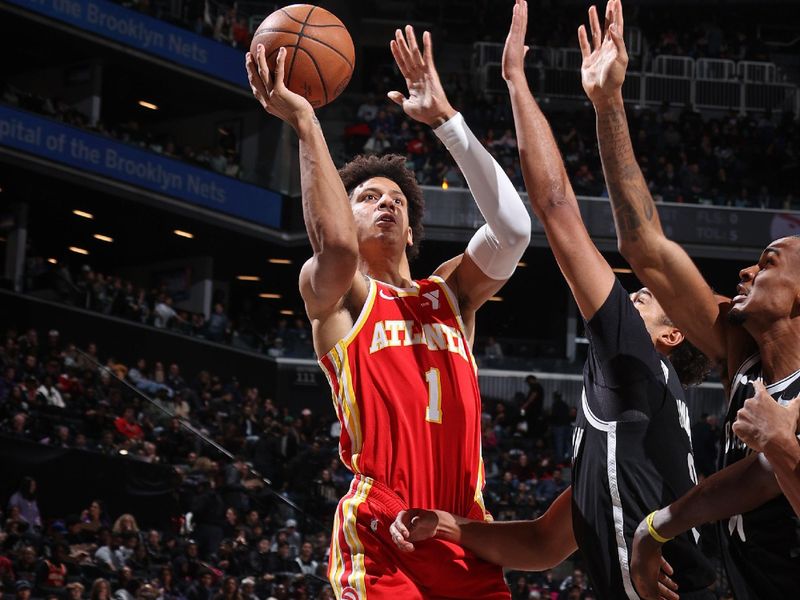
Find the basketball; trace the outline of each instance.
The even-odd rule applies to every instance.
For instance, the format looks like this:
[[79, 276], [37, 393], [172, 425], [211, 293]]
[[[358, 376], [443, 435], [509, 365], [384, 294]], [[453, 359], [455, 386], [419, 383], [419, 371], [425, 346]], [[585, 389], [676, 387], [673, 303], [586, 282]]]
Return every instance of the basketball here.
[[324, 106], [341, 94], [352, 76], [355, 58], [353, 41], [347, 29], [335, 15], [320, 7], [307, 4], [297, 4], [282, 8], [272, 13], [260, 24], [253, 37], [250, 48], [251, 53], [255, 56], [258, 43], [264, 45], [269, 70], [274, 71], [278, 50], [283, 46], [286, 50], [284, 82], [290, 90], [305, 97], [314, 108]]

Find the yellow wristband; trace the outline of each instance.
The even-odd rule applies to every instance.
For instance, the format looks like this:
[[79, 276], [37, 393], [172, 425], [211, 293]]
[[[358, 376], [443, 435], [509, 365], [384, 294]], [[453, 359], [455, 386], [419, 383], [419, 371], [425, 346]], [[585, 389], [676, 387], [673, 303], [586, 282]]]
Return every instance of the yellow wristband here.
[[653, 525], [654, 516], [657, 511], [652, 511], [645, 519], [648, 527], [648, 531], [651, 537], [659, 543], [663, 544], [669, 541], [674, 538], [666, 538], [660, 535], [656, 530]]

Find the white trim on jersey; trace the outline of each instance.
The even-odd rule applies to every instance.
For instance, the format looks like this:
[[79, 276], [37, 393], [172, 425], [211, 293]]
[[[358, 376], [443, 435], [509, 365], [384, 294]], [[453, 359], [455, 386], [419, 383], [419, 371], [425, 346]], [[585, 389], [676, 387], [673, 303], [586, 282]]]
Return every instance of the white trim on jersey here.
[[629, 600], [640, 600], [634, 589], [630, 575], [628, 551], [624, 533], [624, 512], [622, 507], [617, 478], [616, 455], [616, 434], [617, 422], [611, 422], [607, 431], [607, 463], [609, 487], [612, 502], [615, 533], [617, 545], [617, 549], [624, 589]]
[[728, 399], [728, 406], [729, 408], [737, 391], [739, 386], [743, 383], [747, 384], [746, 372], [756, 364], [760, 359], [760, 355], [756, 353], [745, 359], [736, 371], [731, 381], [730, 391]]
[[769, 394], [774, 397], [776, 393], [781, 392], [785, 390], [800, 377], [800, 370], [798, 370], [793, 373], [775, 383], [766, 386], [766, 389]]
[[582, 407], [588, 423], [593, 427], [607, 433], [607, 473], [612, 507], [617, 553], [624, 589], [629, 600], [640, 600], [635, 591], [630, 576], [630, 572], [628, 550], [624, 533], [624, 516], [618, 484], [616, 453], [616, 433], [617, 425], [616, 421], [607, 422], [600, 419], [591, 411], [584, 387], [582, 391]]
[[589, 405], [585, 390], [585, 386], [582, 390], [582, 406], [587, 420], [594, 428], [607, 433], [612, 425], [615, 425], [615, 422], [607, 422], [600, 419], [593, 413]]

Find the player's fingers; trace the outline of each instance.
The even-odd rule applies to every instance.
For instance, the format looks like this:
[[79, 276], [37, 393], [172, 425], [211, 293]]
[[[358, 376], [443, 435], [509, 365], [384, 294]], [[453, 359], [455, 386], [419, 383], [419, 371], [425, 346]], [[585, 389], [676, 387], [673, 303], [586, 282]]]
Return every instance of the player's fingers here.
[[617, 49], [618, 53], [622, 56], [627, 57], [627, 52], [625, 47], [624, 40], [618, 27], [617, 23], [612, 23], [609, 29], [609, 35]]
[[592, 5], [589, 9], [589, 19], [592, 36], [592, 46], [595, 50], [600, 47], [602, 40], [602, 35], [599, 20], [597, 9], [595, 5]]
[[621, 0], [615, 0], [614, 15], [614, 21], [617, 27], [620, 36], [624, 36], [624, 20]]
[[680, 600], [680, 597], [677, 592], [670, 589], [659, 582], [658, 588], [659, 592], [659, 600]]
[[767, 391], [762, 379], [760, 377], [753, 381], [753, 387], [755, 392], [755, 396], [767, 393]]
[[404, 61], [409, 67], [412, 66], [411, 57], [411, 52], [405, 35], [401, 29], [397, 29], [395, 35], [396, 43], [401, 56], [402, 56]]
[[287, 52], [285, 47], [281, 47], [278, 51], [277, 55], [275, 72], [273, 84], [273, 91], [276, 89], [283, 89], [284, 85], [285, 60]]
[[659, 577], [659, 584], [665, 588], [673, 591], [677, 591], [678, 585], [673, 579], [662, 572]]
[[408, 78], [411, 72], [412, 66], [410, 62], [410, 58], [408, 48], [405, 40], [400, 29], [397, 29], [395, 33], [395, 40], [392, 42], [391, 47], [393, 55], [404, 77]]
[[406, 100], [405, 96], [401, 93], [397, 91], [391, 91], [387, 93], [387, 96], [391, 101], [400, 106], [402, 106], [405, 100]]
[[266, 107], [266, 90], [263, 81], [258, 73], [256, 64], [251, 54], [249, 52], [246, 57], [246, 67], [251, 90], [254, 96], [262, 105]]
[[423, 66], [422, 56], [420, 52], [415, 33], [412, 25], [406, 25], [405, 31], [411, 58], [413, 66], [419, 67]]
[[663, 572], [669, 576], [671, 576], [674, 574], [674, 570], [669, 563], [662, 555], [660, 563], [660, 568]]
[[405, 516], [406, 518], [407, 511], [400, 511], [392, 525], [392, 526], [403, 538], [407, 538], [409, 536], [409, 532], [404, 522]]
[[[275, 74], [271, 73], [266, 60], [266, 52], [265, 47], [260, 43], [257, 48], [257, 57], [259, 70], [259, 74], [264, 83], [264, 87], [268, 98], [274, 88], [276, 82], [276, 78]], [[282, 75], [280, 80], [282, 81]], [[280, 55], [280, 50], [278, 54]]]
[[611, 24], [614, 22], [614, 0], [608, 0], [606, 4], [603, 27], [604, 29], [604, 38], [606, 34], [607, 35]]
[[583, 60], [587, 59], [591, 54], [591, 47], [589, 43], [587, 34], [585, 26], [581, 25], [578, 29], [578, 37], [579, 45]]
[[426, 66], [432, 68], [434, 64], [433, 62], [433, 58], [432, 37], [429, 31], [425, 31], [422, 36], [423, 44], [423, 61]]

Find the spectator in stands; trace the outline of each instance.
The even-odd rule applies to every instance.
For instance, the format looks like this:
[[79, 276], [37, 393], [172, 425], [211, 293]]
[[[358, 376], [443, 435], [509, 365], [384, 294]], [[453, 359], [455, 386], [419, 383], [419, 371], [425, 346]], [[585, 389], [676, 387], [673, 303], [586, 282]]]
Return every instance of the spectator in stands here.
[[154, 315], [153, 326], [160, 328], [167, 328], [172, 320], [178, 317], [177, 313], [173, 307], [173, 300], [171, 296], [165, 294], [161, 294], [156, 303], [154, 309]]
[[41, 594], [46, 596], [53, 595], [60, 597], [66, 596], [65, 594], [68, 576], [74, 575], [75, 566], [67, 563], [68, 547], [65, 543], [58, 543], [54, 546], [52, 555], [49, 559], [45, 558], [41, 560], [37, 567], [36, 576], [36, 587], [37, 595]]
[[[30, 433], [27, 427], [28, 416], [23, 412], [18, 412], [14, 414], [7, 427], [7, 436], [19, 439], [30, 439]], [[22, 388], [17, 385], [12, 392], [12, 402], [22, 405], [27, 408], [22, 392]]]
[[104, 578], [96, 578], [92, 584], [89, 600], [110, 600], [110, 585], [108, 580]]
[[155, 395], [162, 391], [166, 392], [168, 397], [172, 397], [174, 391], [167, 385], [147, 376], [146, 359], [140, 358], [137, 362], [135, 367], [131, 368], [128, 372], [128, 377], [133, 384], [140, 390], [148, 394]]
[[[123, 415], [114, 420], [114, 425], [118, 433], [124, 438], [128, 440], [142, 440], [144, 437], [144, 433], [141, 427], [137, 421], [134, 408], [129, 406], [124, 409]], [[116, 528], [117, 523], [115, 523]]]
[[30, 600], [32, 591], [32, 585], [29, 580], [21, 579], [16, 582], [15, 586], [16, 596], [16, 600]]
[[103, 527], [108, 527], [110, 523], [107, 516], [104, 511], [102, 501], [96, 499], [91, 502], [88, 508], [82, 512], [81, 517], [82, 529], [87, 532], [96, 533]]
[[486, 366], [497, 366], [502, 360], [504, 355], [502, 347], [498, 341], [491, 335], [487, 340], [484, 350], [483, 358]]
[[213, 587], [213, 575], [210, 570], [206, 569], [199, 574], [199, 579], [188, 588], [186, 592], [186, 596], [188, 600], [212, 600], [215, 594], [215, 590]]
[[313, 557], [313, 545], [309, 542], [304, 542], [301, 547], [300, 553], [295, 560], [299, 567], [300, 572], [306, 575], [312, 575], [310, 576], [318, 575], [319, 564]]
[[83, 600], [85, 588], [80, 582], [71, 582], [66, 585], [67, 595], [67, 600]]
[[9, 512], [14, 508], [18, 509], [20, 518], [34, 531], [39, 531], [42, 527], [42, 520], [37, 500], [37, 481], [31, 477], [25, 476], [22, 480], [18, 489], [11, 497], [8, 504]]
[[[103, 569], [107, 571], [114, 572], [118, 571], [123, 565], [118, 560], [118, 556], [116, 550], [119, 544], [119, 536], [115, 534], [107, 527], [103, 526], [97, 531], [98, 547], [94, 554], [94, 558], [97, 564]], [[93, 586], [92, 596], [95, 590]]]
[[240, 588], [241, 600], [260, 600], [255, 594], [255, 579], [249, 576], [242, 579], [240, 583]]
[[36, 551], [32, 545], [24, 545], [18, 554], [17, 560], [15, 561], [13, 566], [15, 575], [18, 579], [30, 582], [35, 581], [38, 564], [38, 557]]
[[207, 336], [209, 340], [220, 342], [224, 341], [229, 333], [230, 324], [222, 303], [216, 303], [212, 312], [207, 322]]

